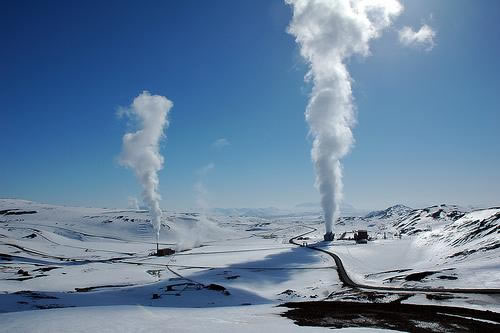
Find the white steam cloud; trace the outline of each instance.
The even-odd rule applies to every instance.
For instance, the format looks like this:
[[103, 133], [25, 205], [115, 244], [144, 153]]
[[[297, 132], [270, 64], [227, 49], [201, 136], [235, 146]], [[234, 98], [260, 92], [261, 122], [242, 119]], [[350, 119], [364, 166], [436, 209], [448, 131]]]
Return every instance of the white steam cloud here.
[[208, 197], [209, 193], [204, 183], [204, 179], [210, 171], [211, 172], [215, 167], [215, 164], [212, 162], [200, 168], [197, 172], [198, 177], [198, 181], [195, 183], [194, 188], [196, 196], [196, 204], [198, 209], [200, 209], [200, 215], [202, 219], [206, 219], [206, 215], [208, 211], [209, 207]]
[[311, 154], [316, 173], [316, 183], [321, 196], [321, 204], [324, 212], [326, 232], [332, 232], [334, 223], [340, 214], [339, 208], [343, 193], [342, 168], [340, 161], [350, 150], [354, 142], [352, 128], [355, 123], [355, 113], [351, 85], [352, 80], [346, 66], [346, 60], [354, 54], [369, 55], [369, 43], [371, 39], [379, 37], [382, 30], [390, 25], [393, 18], [400, 14], [403, 8], [397, 0], [284, 0], [293, 8], [293, 17], [287, 31], [295, 37], [296, 42], [300, 45], [300, 51], [310, 67], [305, 80], [312, 80], [313, 86], [305, 116], [310, 128], [310, 135], [314, 138]]
[[207, 176], [215, 167], [215, 163], [209, 163], [196, 171], [199, 180], [194, 185], [194, 189], [197, 209], [199, 210], [199, 217], [195, 220], [178, 219], [176, 222], [176, 227], [174, 231], [177, 237], [176, 251], [181, 251], [199, 246], [204, 240], [216, 240], [227, 235], [227, 231], [223, 231], [208, 215], [210, 207], [210, 203], [209, 199], [210, 193], [205, 185], [204, 180]]
[[137, 199], [138, 198], [132, 197], [128, 197], [128, 208], [136, 210], [139, 210], [139, 203]]
[[399, 32], [399, 39], [402, 44], [406, 46], [417, 47], [423, 47], [426, 51], [430, 51], [435, 45], [434, 39], [436, 35], [436, 33], [429, 25], [425, 24], [417, 31], [415, 31], [410, 27], [406, 26], [402, 28]]
[[162, 169], [164, 160], [163, 156], [159, 153], [159, 142], [164, 136], [164, 129], [169, 126], [168, 115], [173, 103], [165, 97], [157, 95], [151, 95], [149, 92], [145, 91], [133, 100], [132, 105], [128, 108], [120, 110], [120, 114], [126, 114], [132, 121], [136, 122], [139, 129], [135, 132], [127, 133], [123, 136], [123, 142], [122, 151], [120, 157], [120, 164], [126, 167], [133, 169], [137, 177], [143, 188], [143, 200], [148, 206], [150, 211], [153, 227], [156, 233], [156, 237], [158, 242], [162, 213], [159, 203], [161, 197], [158, 192], [159, 181], [158, 176], [158, 172]]

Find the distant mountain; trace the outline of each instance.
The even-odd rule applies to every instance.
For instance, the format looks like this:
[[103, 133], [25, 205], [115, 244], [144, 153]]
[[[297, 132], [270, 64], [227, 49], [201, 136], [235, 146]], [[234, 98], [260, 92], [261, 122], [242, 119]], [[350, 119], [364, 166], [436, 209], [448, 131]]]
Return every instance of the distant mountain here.
[[412, 213], [413, 209], [409, 207], [404, 205], [399, 204], [388, 208], [384, 210], [374, 211], [371, 212], [364, 216], [364, 218], [368, 219], [375, 218], [382, 219], [386, 219], [397, 218], [407, 216], [411, 211]]
[[412, 210], [405, 215], [395, 220], [393, 226], [402, 234], [413, 235], [425, 231], [429, 231], [439, 226], [454, 222], [463, 216], [471, 210], [454, 205], [441, 204], [425, 208]]
[[[299, 209], [305, 209], [303, 208], [310, 209], [314, 209], [321, 210], [321, 206], [320, 202], [302, 202], [304, 203], [299, 203], [294, 206], [294, 208]], [[356, 208], [352, 205], [348, 203], [344, 202], [343, 201], [340, 205], [340, 209], [342, 210], [349, 211], [356, 210]]]
[[[291, 208], [278, 208], [274, 207], [256, 208], [215, 208], [211, 210], [212, 214], [218, 215], [250, 217], [260, 217], [264, 218], [269, 217], [292, 216], [297, 216], [315, 214], [322, 214], [322, 209], [319, 203], [306, 202], [298, 204]], [[341, 206], [341, 216], [359, 216], [365, 214], [367, 210], [360, 210], [347, 203], [343, 203]]]
[[276, 216], [289, 215], [291, 211], [284, 210], [274, 207], [267, 207], [265, 208], [215, 208], [211, 210], [212, 214], [224, 216], [241, 216], [262, 217], [272, 217]]
[[320, 208], [320, 204], [317, 202], [303, 202], [305, 203], [300, 203], [295, 205], [296, 208], [309, 208], [313, 207], [316, 208]]

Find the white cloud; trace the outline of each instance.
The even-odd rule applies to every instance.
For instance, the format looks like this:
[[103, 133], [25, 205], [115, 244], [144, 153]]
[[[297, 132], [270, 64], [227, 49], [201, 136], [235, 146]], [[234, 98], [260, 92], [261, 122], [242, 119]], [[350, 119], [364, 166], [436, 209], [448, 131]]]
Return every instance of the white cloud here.
[[411, 27], [407, 26], [403, 27], [399, 32], [399, 39], [401, 43], [405, 46], [416, 47], [423, 47], [426, 51], [430, 51], [435, 45], [434, 39], [436, 35], [436, 33], [429, 25], [425, 24], [417, 31], [414, 31]]
[[204, 166], [197, 170], [197, 172], [198, 176], [203, 177], [207, 174], [212, 170], [215, 168], [215, 164], [211, 162], [211, 163], [208, 164]]
[[219, 149], [230, 145], [229, 141], [225, 138], [219, 138], [212, 143], [212, 147]]

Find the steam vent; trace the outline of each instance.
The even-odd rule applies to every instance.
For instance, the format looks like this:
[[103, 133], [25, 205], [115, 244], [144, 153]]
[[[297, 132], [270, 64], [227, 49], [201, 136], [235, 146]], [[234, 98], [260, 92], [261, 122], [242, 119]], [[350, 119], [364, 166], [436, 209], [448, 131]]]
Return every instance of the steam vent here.
[[330, 231], [330, 232], [325, 233], [324, 236], [324, 241], [333, 241], [334, 239], [334, 233]]

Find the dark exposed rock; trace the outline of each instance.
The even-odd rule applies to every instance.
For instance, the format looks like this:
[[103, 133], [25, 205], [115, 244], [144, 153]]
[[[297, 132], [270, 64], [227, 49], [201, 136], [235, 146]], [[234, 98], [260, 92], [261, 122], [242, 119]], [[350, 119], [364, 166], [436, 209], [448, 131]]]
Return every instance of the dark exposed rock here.
[[[498, 332], [500, 328], [500, 314], [489, 311], [482, 311], [456, 307], [425, 305], [390, 303], [370, 303], [327, 301], [311, 301], [309, 302], [300, 302], [288, 303], [281, 305], [290, 309], [280, 315], [291, 319], [299, 326], [314, 326], [336, 328], [343, 328], [356, 327], [386, 329], [410, 332], [455, 332], [460, 331], [469, 332]], [[479, 319], [473, 321], [469, 318]]]
[[428, 276], [429, 276], [434, 274], [438, 272], [428, 271], [423, 272], [413, 273], [406, 276], [405, 279], [407, 281], [420, 281]]
[[33, 214], [37, 213], [37, 211], [31, 210], [25, 211], [17, 209], [8, 209], [6, 210], [0, 210], [0, 215], [20, 215], [29, 214]]

